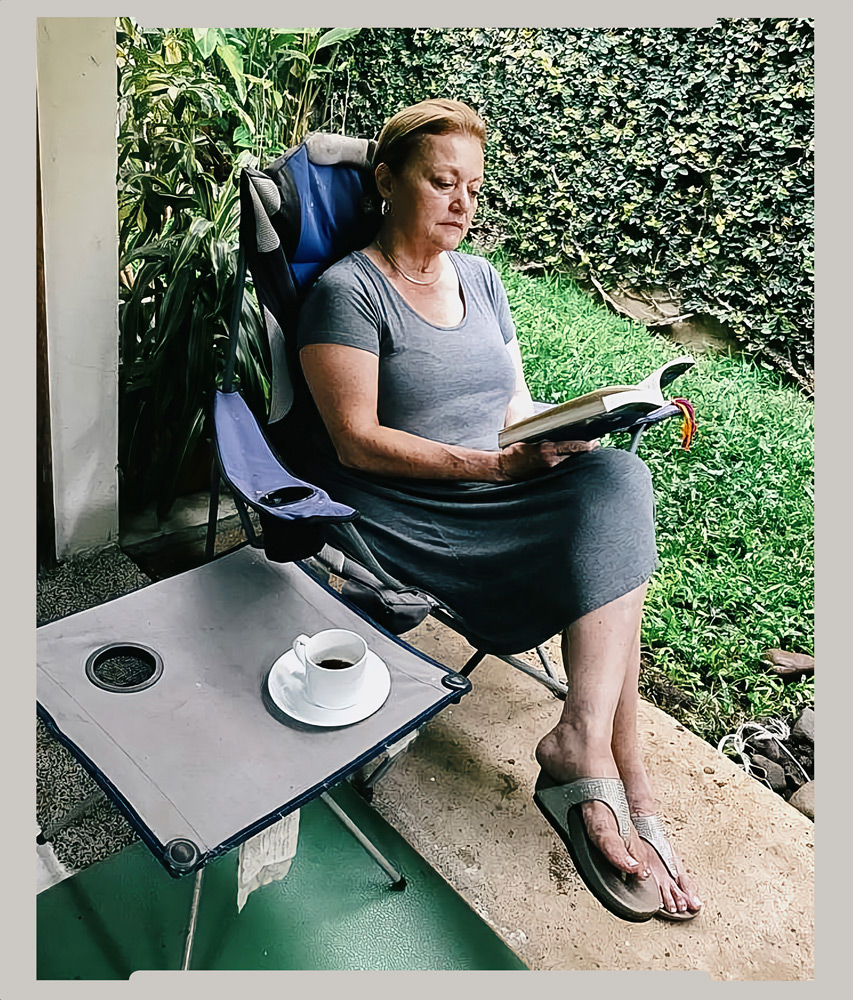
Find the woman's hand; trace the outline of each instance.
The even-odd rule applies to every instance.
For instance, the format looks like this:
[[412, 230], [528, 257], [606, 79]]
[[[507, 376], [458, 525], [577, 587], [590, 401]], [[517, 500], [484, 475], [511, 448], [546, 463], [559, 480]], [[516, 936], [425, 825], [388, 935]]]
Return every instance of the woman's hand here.
[[526, 479], [545, 472], [561, 463], [569, 456], [577, 453], [591, 451], [599, 447], [599, 441], [595, 439], [591, 441], [568, 440], [559, 442], [516, 443], [502, 450], [498, 457], [498, 468], [501, 481]]

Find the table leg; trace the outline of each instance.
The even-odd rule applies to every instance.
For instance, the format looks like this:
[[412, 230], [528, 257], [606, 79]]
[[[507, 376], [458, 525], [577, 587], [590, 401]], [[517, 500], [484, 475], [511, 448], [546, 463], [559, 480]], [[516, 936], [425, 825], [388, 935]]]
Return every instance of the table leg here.
[[359, 842], [383, 870], [392, 880], [392, 890], [403, 890], [406, 885], [405, 877], [390, 863], [344, 811], [331, 797], [328, 793], [324, 792], [320, 797], [349, 831]]
[[197, 869], [194, 885], [189, 923], [187, 930], [183, 959], [181, 967], [182, 971], [188, 970], [190, 966], [191, 957], [197, 921], [202, 884], [204, 872], [204, 867]]

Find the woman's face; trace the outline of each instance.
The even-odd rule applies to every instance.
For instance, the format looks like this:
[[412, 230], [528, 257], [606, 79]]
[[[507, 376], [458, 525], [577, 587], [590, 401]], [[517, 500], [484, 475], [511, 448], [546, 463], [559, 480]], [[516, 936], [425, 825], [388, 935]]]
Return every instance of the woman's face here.
[[394, 176], [386, 169], [376, 175], [380, 193], [391, 202], [392, 210], [391, 222], [401, 237], [416, 244], [418, 249], [455, 250], [470, 228], [483, 178], [484, 164], [483, 151], [478, 138], [459, 132], [439, 136], [425, 135], [413, 151], [400, 174]]

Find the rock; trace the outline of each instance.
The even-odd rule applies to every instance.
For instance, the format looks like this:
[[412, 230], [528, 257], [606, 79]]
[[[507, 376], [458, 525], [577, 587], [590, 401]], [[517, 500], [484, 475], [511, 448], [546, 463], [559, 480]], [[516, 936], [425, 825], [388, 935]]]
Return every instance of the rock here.
[[807, 670], [814, 670], [814, 657], [807, 654], [789, 652], [779, 649], [773, 649], [766, 649], [763, 654], [764, 659], [775, 665], [792, 669]]
[[804, 776], [802, 770], [792, 761], [788, 760], [782, 764], [786, 777], [787, 788], [791, 791], [795, 791], [809, 780], [808, 776]]
[[759, 767], [764, 771], [764, 774], [773, 791], [780, 794], [787, 789], [786, 773], [784, 768], [778, 763], [764, 756], [756, 754], [752, 756], [751, 762], [754, 766]]
[[763, 654], [764, 661], [770, 665], [772, 672], [786, 679], [796, 680], [804, 676], [814, 675], [814, 658], [808, 654], [794, 653], [775, 648], [765, 650]]
[[802, 713], [793, 728], [791, 734], [793, 739], [799, 742], [814, 745], [814, 710], [810, 708], [806, 708]]
[[789, 799], [789, 803], [812, 820], [814, 820], [814, 781], [810, 781], [801, 786]]
[[761, 739], [757, 737], [752, 737], [751, 741], [757, 753], [780, 765], [784, 764], [786, 759], [786, 755], [779, 742], [775, 739]]

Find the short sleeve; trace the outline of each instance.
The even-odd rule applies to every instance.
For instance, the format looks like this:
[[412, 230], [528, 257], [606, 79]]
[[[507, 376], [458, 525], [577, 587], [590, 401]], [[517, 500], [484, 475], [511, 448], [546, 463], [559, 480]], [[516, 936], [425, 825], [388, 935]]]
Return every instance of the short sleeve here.
[[516, 328], [510, 312], [507, 295], [504, 287], [496, 269], [489, 263], [484, 261], [486, 266], [487, 282], [494, 303], [495, 311], [505, 344], [509, 343], [516, 338]]
[[297, 326], [297, 344], [299, 349], [309, 344], [336, 344], [355, 347], [379, 356], [380, 345], [381, 318], [376, 304], [364, 283], [351, 268], [342, 262], [323, 274], [309, 293], [301, 309]]

